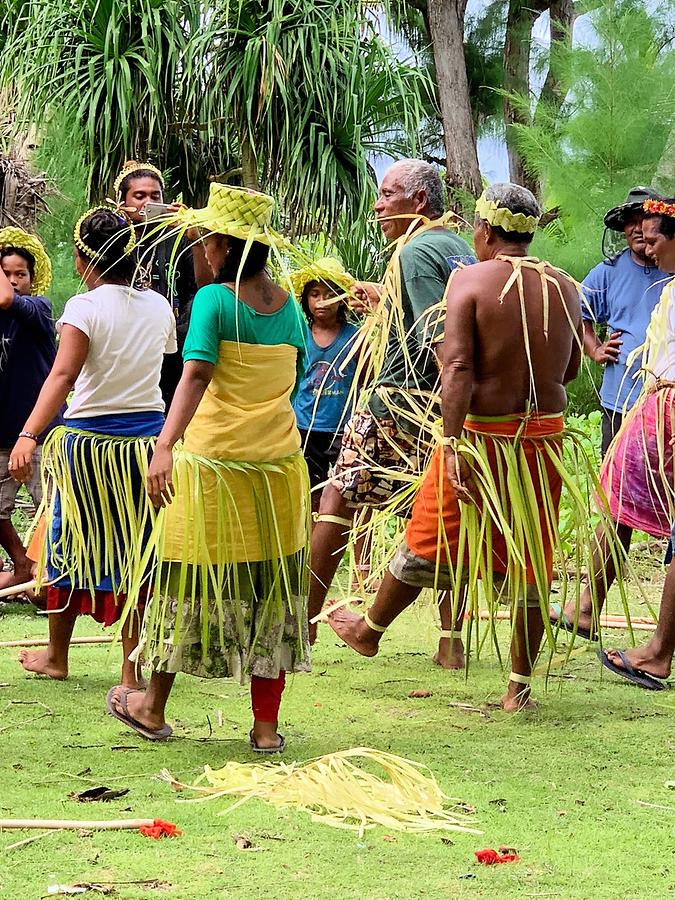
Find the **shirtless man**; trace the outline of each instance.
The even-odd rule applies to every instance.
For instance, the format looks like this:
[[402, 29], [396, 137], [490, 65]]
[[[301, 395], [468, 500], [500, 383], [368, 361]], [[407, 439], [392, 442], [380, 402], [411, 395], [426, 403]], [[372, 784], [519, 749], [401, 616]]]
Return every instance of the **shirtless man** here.
[[[552, 570], [551, 515], [557, 517], [562, 480], [547, 456], [552, 446], [561, 457], [562, 414], [567, 403], [565, 385], [577, 375], [581, 357], [582, 321], [579, 295], [572, 282], [551, 266], [544, 269], [558, 287], [549, 286], [548, 323], [544, 318], [542, 278], [531, 262], [522, 265], [541, 213], [535, 197], [526, 189], [509, 183], [492, 185], [478, 201], [473, 240], [479, 264], [455, 272], [448, 286], [443, 353], [442, 394], [444, 440], [423, 480], [403, 543], [399, 548], [373, 605], [362, 618], [341, 608], [329, 614], [330, 625], [347, 644], [366, 657], [376, 655], [383, 631], [416, 599], [423, 587], [460, 589], [467, 576], [458, 552], [463, 519], [472, 512], [477, 521], [491, 519], [492, 541], [468, 541], [469, 566], [478, 562], [509, 598], [517, 618], [511, 648], [512, 670], [502, 704], [509, 712], [532, 706], [529, 682], [544, 630], [542, 613], [546, 611]], [[524, 549], [526, 565], [513, 558], [481, 493], [487, 480], [482, 472], [479, 479], [461, 449], [469, 446], [482, 447], [496, 486], [504, 522], [509, 520], [510, 501], [518, 490], [523, 464], [528, 467], [535, 495], [529, 512], [538, 520]], [[518, 458], [507, 490], [498, 474], [508, 455], [499, 450], [497, 437]], [[517, 283], [511, 279], [521, 272], [524, 318]], [[528, 334], [527, 347], [523, 335], [525, 320]]]

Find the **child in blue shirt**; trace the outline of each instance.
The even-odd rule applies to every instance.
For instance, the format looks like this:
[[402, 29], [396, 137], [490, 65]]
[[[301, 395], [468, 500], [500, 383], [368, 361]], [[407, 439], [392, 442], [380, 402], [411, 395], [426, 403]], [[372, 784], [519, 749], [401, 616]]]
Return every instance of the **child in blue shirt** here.
[[347, 297], [354, 280], [334, 259], [323, 259], [293, 275], [292, 279], [295, 295], [299, 297], [308, 323], [306, 368], [295, 399], [294, 406], [310, 476], [312, 491], [312, 510], [318, 511], [321, 492], [318, 487], [326, 482], [330, 465], [337, 459], [342, 428], [349, 416], [353, 398], [351, 390], [357, 367], [356, 355], [344, 366], [351, 352], [358, 327], [347, 320]]
[[[0, 544], [12, 561], [13, 571], [0, 574], [0, 588], [23, 584], [32, 580], [32, 564], [11, 519], [20, 485], [10, 473], [8, 467], [10, 453], [34, 404], [54, 361], [56, 353], [55, 333], [51, 304], [44, 295], [51, 285], [51, 263], [38, 238], [18, 228], [8, 227], [0, 231], [0, 396], [2, 400], [0, 407]], [[39, 461], [39, 446], [48, 432], [38, 435], [38, 448], [33, 474], [27, 483], [28, 492], [37, 508], [42, 498]]]

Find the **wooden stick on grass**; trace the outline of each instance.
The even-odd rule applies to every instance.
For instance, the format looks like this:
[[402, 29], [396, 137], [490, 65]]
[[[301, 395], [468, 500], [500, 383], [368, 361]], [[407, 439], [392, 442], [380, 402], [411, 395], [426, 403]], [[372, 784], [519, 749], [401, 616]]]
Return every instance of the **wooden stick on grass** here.
[[[44, 647], [49, 645], [49, 639], [24, 639], [22, 640], [16, 640], [0, 642], [0, 649], [4, 648], [23, 647]], [[111, 635], [102, 635], [100, 636], [86, 636], [71, 638], [70, 645], [103, 644], [112, 643], [115, 638]]]
[[106, 820], [69, 820], [47, 819], [0, 819], [0, 829], [28, 829], [63, 830], [137, 830], [141, 827], [154, 825], [154, 819], [128, 819]]
[[34, 589], [38, 582], [34, 579], [30, 581], [17, 585], [13, 585], [0, 590], [0, 599], [23, 593]]

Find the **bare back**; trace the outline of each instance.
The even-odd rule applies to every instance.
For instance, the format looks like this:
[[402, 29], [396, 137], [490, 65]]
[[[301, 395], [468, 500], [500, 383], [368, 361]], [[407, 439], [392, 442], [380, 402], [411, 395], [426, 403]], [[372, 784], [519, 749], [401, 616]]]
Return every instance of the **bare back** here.
[[445, 363], [457, 362], [470, 348], [473, 377], [470, 411], [477, 415], [500, 415], [522, 412], [531, 406], [543, 413], [560, 413], [566, 406], [565, 385], [577, 374], [581, 357], [580, 346], [582, 325], [580, 299], [576, 288], [570, 280], [550, 266], [545, 269], [547, 275], [556, 281], [548, 284], [548, 322], [545, 323], [541, 273], [526, 265], [522, 266], [523, 301], [522, 306], [517, 284], [513, 284], [501, 302], [499, 298], [515, 268], [507, 259], [493, 259], [468, 267], [455, 275], [448, 291], [445, 345]]

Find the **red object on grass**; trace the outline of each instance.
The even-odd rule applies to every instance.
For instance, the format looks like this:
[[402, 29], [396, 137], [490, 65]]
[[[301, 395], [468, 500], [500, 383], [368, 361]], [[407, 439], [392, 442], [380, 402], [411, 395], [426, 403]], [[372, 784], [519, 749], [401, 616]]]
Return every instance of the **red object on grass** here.
[[520, 857], [514, 849], [502, 847], [498, 851], [491, 848], [475, 851], [475, 856], [478, 862], [485, 865], [491, 865], [519, 861]]
[[158, 839], [165, 836], [170, 837], [181, 836], [182, 832], [172, 823], [159, 819], [155, 819], [153, 825], [149, 826], [144, 825], [139, 828], [140, 834], [154, 839]]

